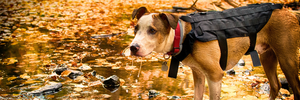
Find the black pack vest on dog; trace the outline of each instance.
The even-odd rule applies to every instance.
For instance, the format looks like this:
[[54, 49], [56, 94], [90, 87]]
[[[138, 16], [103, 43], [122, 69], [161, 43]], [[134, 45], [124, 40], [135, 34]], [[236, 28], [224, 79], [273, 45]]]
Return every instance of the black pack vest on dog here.
[[[227, 43], [226, 39], [229, 38], [240, 37], [244, 37], [249, 36], [250, 40], [250, 47], [247, 53], [254, 51], [256, 40], [256, 35], [265, 25], [268, 21], [271, 16], [273, 9], [281, 9], [283, 5], [279, 4], [266, 3], [264, 4], [254, 4], [243, 7], [235, 8], [222, 11], [204, 12], [196, 13], [192, 13], [185, 16], [180, 17], [183, 21], [190, 22], [192, 26], [192, 30], [188, 34], [185, 39], [183, 43], [183, 49], [179, 55], [173, 56], [176, 60], [181, 61], [186, 58], [187, 55], [192, 51], [192, 47], [195, 40], [202, 41], [200, 42], [205, 42], [213, 40], [218, 40], [221, 52], [220, 64], [223, 70], [227, 69], [226, 68], [228, 52], [227, 47]], [[171, 71], [172, 65], [170, 69]]]

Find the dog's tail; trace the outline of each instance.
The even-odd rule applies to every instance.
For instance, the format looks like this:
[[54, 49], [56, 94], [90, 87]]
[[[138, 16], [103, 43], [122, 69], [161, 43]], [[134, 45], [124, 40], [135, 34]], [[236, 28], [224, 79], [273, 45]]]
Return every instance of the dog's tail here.
[[295, 14], [298, 20], [298, 21], [300, 25], [300, 11], [295, 10], [291, 11]]

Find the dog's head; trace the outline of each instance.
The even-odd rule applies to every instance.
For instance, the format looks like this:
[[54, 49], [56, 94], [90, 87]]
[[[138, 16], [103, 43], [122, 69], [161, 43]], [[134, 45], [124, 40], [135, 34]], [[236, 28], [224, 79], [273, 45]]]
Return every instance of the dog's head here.
[[174, 33], [170, 32], [172, 31], [176, 28], [178, 20], [178, 16], [170, 14], [160, 13], [149, 13], [147, 9], [144, 7], [139, 7], [141, 8], [133, 10], [132, 19], [137, 18], [138, 21], [136, 26], [135, 27], [134, 31], [135, 37], [131, 44], [130, 45], [131, 55], [140, 56], [146, 56], [152, 52], [153, 51], [160, 53], [165, 53], [171, 51], [173, 46], [174, 37]]

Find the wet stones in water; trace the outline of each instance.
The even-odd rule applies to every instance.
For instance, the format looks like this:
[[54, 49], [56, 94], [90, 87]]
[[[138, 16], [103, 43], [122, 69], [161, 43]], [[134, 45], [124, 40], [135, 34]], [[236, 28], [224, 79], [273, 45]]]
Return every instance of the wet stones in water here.
[[96, 76], [96, 71], [94, 70], [91, 72], [89, 73], [93, 76]]
[[83, 74], [81, 71], [75, 71], [71, 70], [73, 71], [67, 76], [72, 79], [78, 78], [76, 77], [79, 76]]
[[282, 99], [284, 100], [285, 98], [283, 97], [289, 97], [290, 96], [290, 92], [288, 90], [284, 89], [280, 89], [279, 92], [280, 95], [282, 95]]
[[120, 85], [119, 77], [115, 75], [113, 75], [111, 76], [106, 79], [102, 80], [103, 84], [103, 87], [108, 90], [112, 92], [112, 93], [117, 91]]
[[155, 90], [149, 90], [148, 96], [149, 94], [149, 99], [153, 98], [160, 94], [160, 93]]
[[94, 69], [92, 72], [86, 73], [85, 72], [84, 77], [92, 81], [95, 81], [99, 80], [96, 76], [96, 71]]
[[260, 90], [259, 93], [262, 94], [269, 94], [270, 92], [270, 86], [267, 81], [266, 83], [264, 83], [260, 86]]
[[61, 75], [62, 72], [68, 69], [66, 68], [68, 67], [60, 67], [56, 68], [53, 72], [57, 74], [57, 75]]
[[247, 70], [243, 72], [245, 76], [246, 75], [250, 75], [252, 73], [249, 73], [253, 70]]
[[282, 88], [287, 89], [285, 90], [289, 90], [289, 85], [286, 78], [279, 78], [280, 82], [282, 86]]
[[181, 97], [177, 96], [168, 96], [169, 99], [181, 99]]
[[241, 58], [237, 64], [235, 65], [239, 67], [244, 67], [245, 65], [245, 61], [242, 59]]
[[231, 69], [227, 71], [227, 74], [230, 75], [235, 75], [235, 71], [232, 69]]
[[39, 96], [53, 94], [59, 92], [62, 88], [62, 84], [60, 83], [52, 83], [49, 85], [47, 85], [37, 90], [32, 91], [27, 93], [28, 95]]
[[91, 38], [99, 39], [100, 38], [105, 38], [114, 36], [124, 34], [128, 32], [119, 32], [121, 33], [117, 33], [107, 34], [103, 34], [99, 35], [91, 36]]
[[62, 76], [66, 76], [70, 78], [70, 79], [74, 79], [81, 75], [83, 75], [83, 72], [75, 70], [66, 70], [62, 72], [61, 75]]
[[94, 69], [93, 71], [85, 74], [85, 75], [83, 76], [87, 78], [91, 76], [96, 77], [96, 71]]

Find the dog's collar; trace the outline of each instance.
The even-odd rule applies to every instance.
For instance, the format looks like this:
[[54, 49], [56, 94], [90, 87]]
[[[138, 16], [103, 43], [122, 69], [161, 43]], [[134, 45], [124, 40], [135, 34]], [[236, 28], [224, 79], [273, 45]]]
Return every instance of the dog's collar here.
[[169, 55], [175, 56], [177, 55], [181, 52], [182, 48], [183, 36], [183, 29], [182, 24], [180, 20], [178, 20], [178, 22], [177, 26], [175, 30], [175, 34], [173, 44], [173, 50], [169, 52], [166, 53]]

